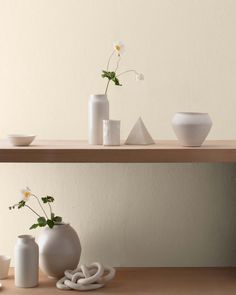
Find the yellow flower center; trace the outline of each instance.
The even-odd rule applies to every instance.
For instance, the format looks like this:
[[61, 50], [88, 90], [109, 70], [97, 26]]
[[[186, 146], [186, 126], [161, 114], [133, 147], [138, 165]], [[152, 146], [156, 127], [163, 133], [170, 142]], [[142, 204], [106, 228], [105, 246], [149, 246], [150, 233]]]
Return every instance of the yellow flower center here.
[[24, 198], [27, 199], [30, 197], [30, 192], [29, 191], [25, 191], [24, 194]]
[[115, 49], [118, 51], [122, 50], [121, 49], [121, 47], [119, 45], [115, 45]]

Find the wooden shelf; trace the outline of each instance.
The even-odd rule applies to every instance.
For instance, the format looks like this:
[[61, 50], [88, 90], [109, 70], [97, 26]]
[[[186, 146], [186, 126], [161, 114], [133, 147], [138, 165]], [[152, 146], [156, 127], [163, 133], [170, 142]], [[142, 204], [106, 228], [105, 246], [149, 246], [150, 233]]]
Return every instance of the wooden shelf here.
[[[105, 287], [95, 291], [86, 292], [86, 294], [98, 294], [102, 295], [106, 294], [115, 295], [121, 294], [124, 295], [143, 294], [148, 295], [159, 294], [182, 295], [205, 294], [209, 295], [213, 294], [216, 295], [220, 294], [227, 295], [236, 295], [236, 268], [123, 268], [121, 269], [117, 269], [117, 274], [114, 280]], [[23, 289], [14, 287], [13, 270], [11, 270], [11, 274], [8, 279], [2, 281], [3, 287], [3, 294], [8, 295], [19, 295], [21, 294], [40, 295], [51, 294], [49, 295], [67, 294], [67, 291], [63, 291], [56, 289], [55, 285], [56, 281], [48, 278], [44, 275], [40, 275], [40, 280], [38, 288]], [[75, 291], [69, 291], [69, 295], [78, 294], [81, 292]]]
[[50, 163], [158, 163], [171, 162], [175, 163], [200, 162], [236, 162], [236, 140], [220, 141], [206, 141], [202, 147], [190, 148], [180, 146], [177, 141], [157, 141], [155, 145], [143, 146], [133, 146], [123, 145], [116, 147], [93, 146], [84, 141], [68, 140], [55, 140], [35, 141], [31, 146], [25, 147], [12, 147], [7, 141], [3, 140], [0, 143], [0, 162], [13, 162]]

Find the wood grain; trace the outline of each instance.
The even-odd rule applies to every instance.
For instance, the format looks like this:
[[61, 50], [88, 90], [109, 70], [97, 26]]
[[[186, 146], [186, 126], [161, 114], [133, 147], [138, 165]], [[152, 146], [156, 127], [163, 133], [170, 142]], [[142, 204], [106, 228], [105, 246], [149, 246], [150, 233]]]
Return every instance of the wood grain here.
[[[146, 295], [160, 294], [177, 295], [198, 295], [202, 294], [213, 295], [236, 295], [236, 268], [123, 268], [121, 269], [117, 269], [117, 274], [114, 280], [105, 287], [99, 290], [86, 292], [87, 295], [96, 294], [103, 295], [105, 294], [116, 295], [120, 294], [125, 295], [135, 295], [139, 294]], [[24, 289], [14, 287], [13, 272], [12, 269], [9, 279], [2, 281], [4, 287], [1, 294], [8, 295], [53, 295], [66, 294], [70, 295], [75, 294], [81, 294], [77, 291], [64, 291], [56, 289], [55, 284], [55, 280], [48, 279], [45, 275], [40, 274], [40, 285], [36, 288]]]
[[0, 162], [53, 163], [167, 163], [210, 162], [236, 162], [236, 140], [231, 140], [225, 141], [221, 140], [211, 141], [206, 141], [202, 147], [190, 148], [180, 146], [177, 141], [156, 141], [156, 145], [142, 146], [122, 145], [117, 147], [91, 146], [86, 141], [66, 140], [49, 140], [35, 141], [31, 146], [25, 147], [12, 147], [7, 141], [3, 140], [0, 143]]

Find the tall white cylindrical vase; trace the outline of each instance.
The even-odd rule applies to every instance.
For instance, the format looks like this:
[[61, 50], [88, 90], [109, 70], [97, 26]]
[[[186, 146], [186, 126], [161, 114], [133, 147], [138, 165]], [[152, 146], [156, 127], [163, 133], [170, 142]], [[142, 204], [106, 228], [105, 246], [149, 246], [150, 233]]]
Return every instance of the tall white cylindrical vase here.
[[103, 143], [103, 120], [108, 120], [109, 118], [109, 102], [107, 98], [107, 95], [101, 94], [97, 94], [99, 95], [91, 95], [89, 100], [88, 107], [88, 124], [89, 140], [89, 144], [96, 145], [102, 145]]
[[27, 288], [36, 287], [38, 284], [38, 280], [39, 258], [39, 250], [38, 246], [35, 241], [34, 237], [27, 235], [18, 236], [17, 242], [15, 248], [15, 283], [16, 287]]

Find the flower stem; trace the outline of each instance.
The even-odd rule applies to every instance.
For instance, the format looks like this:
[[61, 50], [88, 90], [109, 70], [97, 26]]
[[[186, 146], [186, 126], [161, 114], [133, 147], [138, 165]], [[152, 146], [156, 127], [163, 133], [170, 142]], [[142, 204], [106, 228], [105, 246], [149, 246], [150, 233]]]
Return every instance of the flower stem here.
[[107, 72], [109, 69], [109, 67], [111, 59], [115, 52], [115, 51], [114, 49], [110, 56], [108, 60], [107, 67]]
[[38, 213], [29, 206], [27, 205], [24, 206], [28, 208], [31, 210], [31, 211], [39, 217], [41, 217]]
[[115, 68], [114, 72], [116, 73], [119, 67], [119, 64], [121, 60], [121, 56], [119, 55], [117, 62], [116, 68]]
[[111, 80], [108, 80], [105, 91], [105, 96], [107, 94], [108, 88], [110, 81]]
[[139, 73], [135, 70], [129, 70], [122, 72], [116, 76], [118, 77], [122, 75], [130, 72], [135, 72], [133, 73], [137, 74]]
[[51, 203], [48, 203], [50, 212], [50, 217], [51, 219], [52, 212], [52, 208], [50, 204]]
[[46, 218], [47, 220], [48, 218], [48, 217], [40, 202], [37, 196], [33, 194], [31, 195], [34, 197], [35, 197], [38, 203], [44, 214]]

